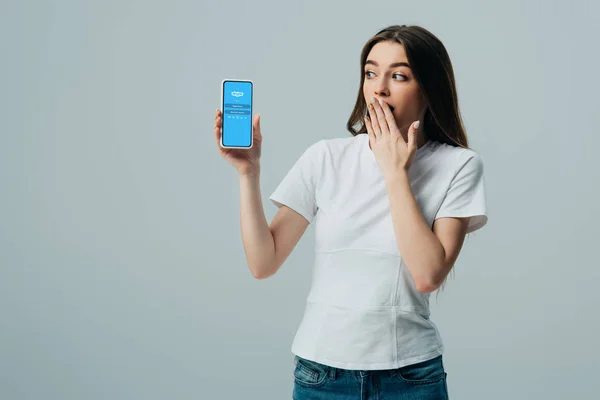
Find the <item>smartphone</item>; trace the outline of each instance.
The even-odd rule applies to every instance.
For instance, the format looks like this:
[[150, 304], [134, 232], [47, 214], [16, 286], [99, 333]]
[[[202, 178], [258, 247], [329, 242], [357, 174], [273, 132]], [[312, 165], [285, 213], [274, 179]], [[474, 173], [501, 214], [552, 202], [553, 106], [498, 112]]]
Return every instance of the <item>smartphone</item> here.
[[253, 82], [250, 80], [228, 79], [223, 79], [221, 86], [221, 106], [222, 120], [221, 147], [226, 148], [251, 149], [253, 143], [253, 129], [252, 125], [253, 99]]

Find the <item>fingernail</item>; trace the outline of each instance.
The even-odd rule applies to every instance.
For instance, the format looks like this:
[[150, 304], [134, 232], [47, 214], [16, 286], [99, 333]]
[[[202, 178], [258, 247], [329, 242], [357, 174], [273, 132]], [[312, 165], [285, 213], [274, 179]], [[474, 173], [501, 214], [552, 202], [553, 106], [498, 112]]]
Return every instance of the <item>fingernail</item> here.
[[376, 102], [375, 97], [372, 97], [371, 99], [371, 103], [375, 103]]
[[380, 99], [378, 99], [381, 106], [384, 106], [384, 104], [383, 100], [379, 98]]
[[414, 129], [418, 129], [420, 125], [420, 121], [416, 121], [414, 124]]

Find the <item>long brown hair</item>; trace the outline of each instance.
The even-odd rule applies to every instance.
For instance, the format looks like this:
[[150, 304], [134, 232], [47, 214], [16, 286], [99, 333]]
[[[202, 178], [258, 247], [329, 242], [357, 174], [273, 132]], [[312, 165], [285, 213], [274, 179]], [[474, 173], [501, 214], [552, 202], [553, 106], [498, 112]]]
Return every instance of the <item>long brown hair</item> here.
[[367, 57], [374, 45], [382, 41], [393, 41], [403, 46], [413, 74], [419, 85], [427, 104], [422, 126], [427, 138], [457, 147], [468, 148], [468, 141], [459, 110], [454, 74], [449, 56], [442, 42], [428, 30], [418, 26], [393, 25], [379, 31], [376, 35], [367, 41], [362, 50], [360, 60], [360, 83], [356, 103], [347, 123], [347, 129], [354, 135], [367, 132], [363, 118], [367, 113], [366, 103], [363, 94], [363, 88], [365, 76], [364, 70]]

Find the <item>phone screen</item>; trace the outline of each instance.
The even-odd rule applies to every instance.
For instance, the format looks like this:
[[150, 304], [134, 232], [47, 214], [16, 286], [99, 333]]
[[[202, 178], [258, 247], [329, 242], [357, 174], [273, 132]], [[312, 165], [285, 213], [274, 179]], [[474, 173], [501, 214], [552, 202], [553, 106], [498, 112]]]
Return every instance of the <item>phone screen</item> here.
[[222, 108], [223, 112], [222, 131], [222, 138], [223, 146], [228, 147], [251, 147], [252, 141], [252, 109], [253, 87], [252, 82], [244, 81], [229, 81], [227, 80], [223, 82], [223, 101]]

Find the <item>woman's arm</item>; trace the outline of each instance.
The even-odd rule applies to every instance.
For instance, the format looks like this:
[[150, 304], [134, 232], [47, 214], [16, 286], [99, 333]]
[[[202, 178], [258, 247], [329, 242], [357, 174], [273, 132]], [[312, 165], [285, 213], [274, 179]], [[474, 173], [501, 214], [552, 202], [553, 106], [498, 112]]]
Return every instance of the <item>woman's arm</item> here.
[[407, 171], [399, 170], [386, 178], [386, 186], [388, 193], [394, 230], [399, 250], [412, 277], [418, 290], [423, 293], [429, 293], [435, 290], [440, 286], [455, 263], [463, 244], [470, 218], [440, 218], [435, 221], [432, 231], [421, 213], [411, 189]]
[[260, 172], [255, 172], [240, 175], [240, 218], [242, 239], [248, 265], [253, 276], [258, 279], [265, 279], [275, 274], [294, 248], [310, 223], [303, 216], [286, 206], [282, 206], [273, 219], [270, 226], [268, 226], [263, 207], [260, 189]]

